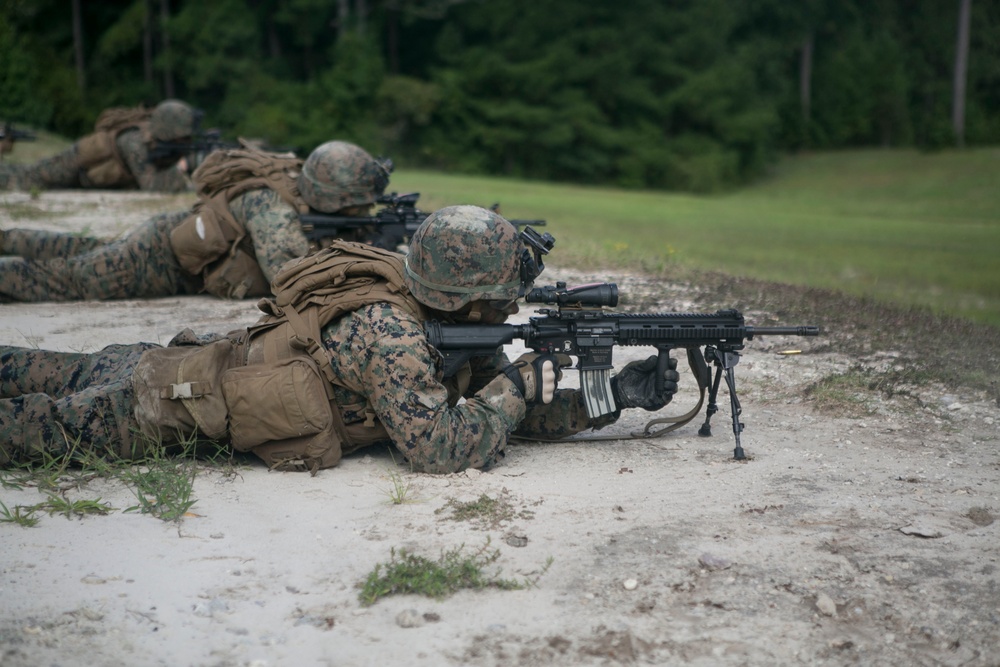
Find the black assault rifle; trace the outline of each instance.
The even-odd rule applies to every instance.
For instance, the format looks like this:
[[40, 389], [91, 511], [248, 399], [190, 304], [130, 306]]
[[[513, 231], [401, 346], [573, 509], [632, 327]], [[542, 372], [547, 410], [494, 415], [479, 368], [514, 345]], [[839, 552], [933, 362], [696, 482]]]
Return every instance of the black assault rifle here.
[[15, 129], [10, 123], [6, 123], [0, 130], [0, 157], [7, 153], [12, 152], [15, 141], [35, 141], [37, 138], [35, 134], [27, 131]]
[[236, 143], [223, 141], [221, 137], [221, 131], [217, 129], [210, 129], [199, 133], [194, 139], [187, 141], [154, 141], [149, 151], [149, 160], [155, 163], [176, 161], [183, 157], [187, 157], [192, 161], [199, 164], [207, 155], [215, 150], [240, 148], [240, 144]]
[[[420, 194], [416, 192], [401, 195], [394, 192], [379, 197], [377, 203], [385, 205], [373, 216], [355, 217], [330, 214], [313, 211], [299, 215], [299, 221], [307, 238], [314, 241], [320, 241], [337, 238], [368, 243], [377, 247], [395, 251], [401, 245], [408, 243], [413, 234], [429, 214], [415, 207]], [[529, 225], [543, 226], [547, 223], [543, 220], [531, 220], [509, 219], [510, 223], [519, 228]], [[494, 203], [493, 210], [497, 211], [499, 205]]]
[[[736, 391], [734, 370], [746, 341], [762, 335], [817, 336], [818, 326], [752, 326], [745, 324], [743, 315], [734, 308], [706, 314], [694, 313], [631, 314], [611, 312], [604, 309], [618, 305], [618, 289], [614, 283], [599, 283], [570, 288], [561, 282], [553, 286], [532, 289], [525, 297], [526, 303], [555, 304], [557, 308], [539, 309], [540, 316], [531, 317], [528, 324], [444, 324], [434, 321], [424, 324], [428, 341], [444, 356], [444, 376], [454, 374], [470, 357], [494, 355], [499, 347], [516, 339], [523, 339], [525, 346], [540, 354], [568, 354], [577, 358], [581, 389], [589, 416], [593, 418], [614, 412], [616, 408], [610, 385], [613, 346], [654, 346], [658, 351], [656, 387], [661, 391], [671, 349], [686, 348], [703, 396], [711, 376], [708, 364], [713, 364], [717, 370], [710, 388], [706, 419], [698, 434], [711, 436], [710, 419], [717, 410], [716, 400], [721, 378], [725, 379], [729, 391], [735, 440], [734, 459], [746, 459], [739, 437], [744, 425], [739, 420], [741, 408]], [[698, 414], [700, 404], [683, 423]]]

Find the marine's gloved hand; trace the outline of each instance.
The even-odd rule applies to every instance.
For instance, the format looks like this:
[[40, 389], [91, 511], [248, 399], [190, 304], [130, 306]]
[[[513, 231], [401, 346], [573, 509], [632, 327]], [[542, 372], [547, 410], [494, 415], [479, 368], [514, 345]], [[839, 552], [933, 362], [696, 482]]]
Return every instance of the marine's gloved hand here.
[[503, 369], [505, 374], [513, 382], [520, 392], [526, 403], [540, 403], [547, 404], [551, 402], [557, 385], [557, 373], [560, 377], [559, 365], [565, 365], [553, 355], [541, 355], [534, 353], [528, 353], [521, 356], [510, 365]]
[[664, 383], [662, 392], [657, 393], [655, 384], [656, 378], [657, 356], [653, 355], [644, 360], [630, 362], [615, 376], [611, 379], [612, 392], [618, 409], [633, 408], [642, 408], [648, 411], [656, 411], [667, 405], [678, 388], [679, 374], [676, 370], [677, 360], [670, 357], [667, 369], [663, 374]]

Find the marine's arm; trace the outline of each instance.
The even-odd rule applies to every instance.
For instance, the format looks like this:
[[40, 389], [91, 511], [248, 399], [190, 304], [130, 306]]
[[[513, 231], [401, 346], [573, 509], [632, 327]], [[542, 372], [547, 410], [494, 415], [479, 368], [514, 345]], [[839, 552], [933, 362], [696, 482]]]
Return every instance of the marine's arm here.
[[334, 373], [362, 397], [366, 398], [396, 447], [416, 470], [434, 473], [445, 473], [486, 466], [499, 458], [511, 432], [525, 415], [525, 403], [511, 380], [501, 374], [454, 407], [449, 406], [447, 388], [439, 381], [437, 355], [427, 344], [421, 322], [387, 304], [376, 304], [346, 316], [324, 331], [324, 343], [331, 354]]
[[193, 190], [193, 184], [186, 174], [177, 168], [176, 162], [164, 167], [158, 167], [149, 160], [148, 148], [142, 137], [142, 133], [137, 129], [130, 129], [118, 135], [116, 142], [120, 154], [141, 190], [148, 191], [173, 193]]
[[[620, 413], [616, 412], [593, 420], [588, 416], [582, 395], [577, 389], [558, 389], [552, 401], [547, 404], [532, 404], [527, 406], [525, 417], [516, 427], [514, 434], [526, 438], [556, 439], [569, 436], [591, 428], [601, 428], [615, 422]], [[470, 391], [476, 391], [487, 384], [490, 378], [495, 378], [510, 361], [502, 351], [498, 351], [497, 355], [490, 357], [480, 357], [472, 359], [473, 378], [470, 384]]]
[[310, 246], [298, 220], [298, 212], [275, 192], [268, 187], [249, 191], [232, 200], [229, 205], [231, 211], [237, 220], [243, 224], [251, 238], [258, 263], [267, 279], [272, 280], [282, 265], [288, 261], [305, 255], [309, 252]]

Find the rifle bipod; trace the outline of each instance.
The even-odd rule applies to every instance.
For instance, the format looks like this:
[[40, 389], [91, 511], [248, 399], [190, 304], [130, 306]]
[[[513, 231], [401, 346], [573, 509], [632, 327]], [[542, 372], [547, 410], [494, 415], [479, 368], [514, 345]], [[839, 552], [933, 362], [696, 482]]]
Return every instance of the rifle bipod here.
[[738, 420], [742, 411], [736, 390], [734, 367], [738, 364], [740, 356], [739, 352], [722, 350], [710, 345], [705, 348], [704, 358], [715, 365], [716, 371], [713, 383], [709, 393], [709, 400], [706, 412], [706, 419], [698, 431], [699, 436], [707, 437], [712, 436], [710, 422], [711, 417], [718, 411], [717, 400], [717, 395], [721, 379], [724, 374], [729, 393], [731, 406], [733, 429], [736, 443], [734, 451], [734, 460], [745, 460], [746, 456], [741, 444], [740, 435], [745, 425]]

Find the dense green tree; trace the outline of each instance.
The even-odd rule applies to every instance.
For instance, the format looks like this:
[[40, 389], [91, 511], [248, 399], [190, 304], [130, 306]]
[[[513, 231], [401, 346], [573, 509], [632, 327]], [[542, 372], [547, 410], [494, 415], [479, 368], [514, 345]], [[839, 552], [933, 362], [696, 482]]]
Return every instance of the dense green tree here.
[[[0, 6], [0, 115], [74, 136], [88, 130], [101, 109], [111, 105], [153, 103], [172, 93], [207, 110], [206, 124], [305, 152], [331, 137], [352, 140], [403, 163], [464, 171], [626, 186], [715, 191], [761, 175], [782, 150], [858, 146], [916, 146], [931, 148], [954, 145], [953, 98], [960, 0], [930, 3], [919, 0], [637, 0], [615, 4], [557, 0], [244, 0], [110, 0], [80, 3], [78, 34], [65, 0], [8, 0]], [[975, 0], [971, 4], [963, 130], [967, 146], [1000, 142], [1000, 3]]]

